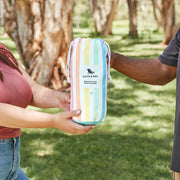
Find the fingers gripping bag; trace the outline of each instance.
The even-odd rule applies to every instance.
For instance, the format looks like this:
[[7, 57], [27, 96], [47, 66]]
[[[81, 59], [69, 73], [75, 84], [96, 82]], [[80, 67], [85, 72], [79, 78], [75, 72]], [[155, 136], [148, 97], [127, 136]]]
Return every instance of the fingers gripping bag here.
[[67, 80], [71, 85], [71, 103], [70, 107], [71, 111], [79, 109], [81, 110], [81, 115], [77, 117], [73, 117], [73, 121], [74, 121], [80, 124], [87, 125], [95, 124], [95, 125], [100, 123], [104, 120], [106, 116], [107, 106], [107, 82], [108, 78], [111, 79], [110, 72], [110, 57], [111, 57], [109, 45], [101, 39], [77, 38], [71, 42], [68, 54], [67, 63], [67, 67], [68, 75]]

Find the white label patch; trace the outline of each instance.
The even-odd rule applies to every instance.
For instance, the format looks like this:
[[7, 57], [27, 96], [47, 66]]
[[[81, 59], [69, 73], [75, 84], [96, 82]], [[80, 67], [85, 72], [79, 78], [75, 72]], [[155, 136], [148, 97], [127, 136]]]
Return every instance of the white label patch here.
[[100, 76], [101, 72], [102, 74], [102, 70], [99, 69], [99, 66], [95, 65], [84, 65], [80, 67], [80, 79], [81, 83], [85, 86], [83, 87], [98, 87], [100, 82], [101, 77]]

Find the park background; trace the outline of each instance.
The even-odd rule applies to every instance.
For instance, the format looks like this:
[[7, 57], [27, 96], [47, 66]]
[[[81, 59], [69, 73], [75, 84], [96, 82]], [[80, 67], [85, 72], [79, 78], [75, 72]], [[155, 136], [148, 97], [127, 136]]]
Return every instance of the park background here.
[[[169, 180], [173, 178], [170, 172], [171, 154], [173, 143], [174, 117], [175, 109], [175, 90], [176, 84], [175, 80], [164, 86], [153, 86], [140, 83], [129, 78], [112, 69], [111, 70], [112, 81], [108, 83], [107, 112], [107, 117], [104, 122], [96, 127], [89, 133], [83, 136], [69, 135], [56, 129], [23, 129], [21, 139], [22, 143], [21, 150], [21, 166], [31, 180], [131, 180]], [[149, 58], [157, 58], [167, 46], [164, 42], [165, 34], [162, 23], [160, 28], [153, 14], [152, 0], [139, 0], [137, 6], [137, 34], [131, 34], [129, 26], [128, 5], [126, 0], [120, 0], [116, 10], [112, 25], [112, 34], [104, 35], [94, 29], [94, 24], [88, 0], [79, 0], [73, 5], [72, 22], [72, 39], [79, 37], [101, 38], [108, 42], [112, 51], [118, 52], [130, 57], [138, 59]], [[23, 57], [17, 42], [12, 34], [6, 29], [6, 20], [1, 29], [0, 41], [8, 47], [19, 61], [28, 70], [27, 62], [23, 63]], [[180, 22], [180, 3], [178, 0], [172, 1], [167, 0], [164, 2], [174, 2], [174, 12], [173, 14], [175, 18], [174, 27]], [[56, 113], [60, 111], [59, 109], [40, 109], [29, 106], [28, 109], [50, 113]], [[13, 4], [21, 1], [5, 1]], [[0, 9], [4, 1], [0, 0]], [[2, 21], [3, 13], [0, 16]], [[161, 3], [164, 1], [155, 1]], [[58, 41], [58, 35], [55, 40]], [[66, 87], [64, 90], [70, 89]], [[20, 30], [19, 35], [22, 34]]]

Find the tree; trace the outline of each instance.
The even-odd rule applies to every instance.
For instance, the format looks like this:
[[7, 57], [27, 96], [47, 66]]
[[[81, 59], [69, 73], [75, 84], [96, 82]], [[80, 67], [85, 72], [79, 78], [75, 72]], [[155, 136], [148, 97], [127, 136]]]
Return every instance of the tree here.
[[100, 34], [107, 36], [108, 34], [112, 33], [112, 24], [116, 11], [119, 1], [120, 0], [111, 0], [111, 4], [107, 6], [106, 7], [105, 0], [99, 0], [101, 1], [95, 0], [89, 0], [90, 4], [90, 6], [93, 18], [94, 25], [95, 27], [95, 31], [99, 33]]
[[175, 24], [175, 13], [174, 0], [152, 0], [154, 10], [154, 14], [155, 18], [156, 19], [158, 23], [158, 27], [162, 26], [165, 34], [165, 37], [163, 41], [164, 44], [168, 44], [171, 39], [172, 39], [173, 35], [173, 31]]
[[161, 18], [162, 17], [161, 14], [162, 5], [160, 0], [152, 0], [153, 8], [153, 10], [154, 16], [158, 26], [158, 30], [163, 26]]
[[138, 37], [137, 24], [137, 12], [138, 0], [127, 0], [129, 11], [129, 33], [130, 37]]
[[67, 87], [66, 81], [67, 73], [65, 68], [67, 55], [68, 53], [69, 44], [72, 39], [72, 22], [73, 0], [8, 0], [1, 0], [0, 2], [1, 14], [0, 18], [1, 23], [4, 27], [6, 32], [15, 42], [22, 61], [26, 69], [33, 79], [37, 81], [37, 82], [46, 86], [50, 86], [56, 89], [59, 89], [63, 87]]

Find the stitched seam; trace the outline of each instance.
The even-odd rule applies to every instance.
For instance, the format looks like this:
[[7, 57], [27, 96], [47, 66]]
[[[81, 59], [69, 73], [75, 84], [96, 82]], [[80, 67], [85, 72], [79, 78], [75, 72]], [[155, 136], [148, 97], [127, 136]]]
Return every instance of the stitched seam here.
[[13, 146], [14, 150], [13, 157], [14, 155], [13, 165], [12, 169], [9, 175], [8, 180], [11, 180], [11, 177], [15, 168], [16, 156], [15, 157], [16, 153], [16, 140], [17, 139], [13, 138]]

